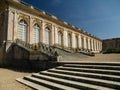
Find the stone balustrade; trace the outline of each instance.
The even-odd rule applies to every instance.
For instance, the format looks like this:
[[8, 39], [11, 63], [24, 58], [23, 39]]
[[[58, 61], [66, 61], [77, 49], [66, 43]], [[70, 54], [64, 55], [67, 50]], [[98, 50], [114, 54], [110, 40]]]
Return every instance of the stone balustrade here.
[[23, 41], [19, 39], [16, 39], [16, 44], [20, 45], [27, 48], [32, 50], [35, 51], [39, 51], [46, 54], [50, 56], [58, 56], [58, 54], [56, 50], [50, 46], [40, 42], [36, 44], [30, 44]]

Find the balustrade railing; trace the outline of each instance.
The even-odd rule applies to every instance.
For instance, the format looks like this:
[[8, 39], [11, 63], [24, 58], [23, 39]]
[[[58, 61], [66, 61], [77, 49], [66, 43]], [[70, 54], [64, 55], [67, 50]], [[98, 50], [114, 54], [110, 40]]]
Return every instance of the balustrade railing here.
[[16, 44], [20, 45], [27, 48], [32, 50], [41, 52], [46, 54], [50, 56], [58, 56], [58, 54], [55, 48], [52, 48], [52, 47], [41, 42], [40, 42], [36, 44], [30, 44], [23, 41], [19, 39], [16, 39]]

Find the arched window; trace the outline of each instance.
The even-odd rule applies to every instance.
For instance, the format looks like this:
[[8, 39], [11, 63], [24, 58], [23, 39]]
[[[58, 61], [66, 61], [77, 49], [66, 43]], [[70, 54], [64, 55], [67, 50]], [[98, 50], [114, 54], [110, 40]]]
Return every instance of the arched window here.
[[92, 51], [92, 42], [90, 38], [90, 48]]
[[72, 43], [71, 34], [68, 34], [68, 47], [71, 48], [72, 47]]
[[38, 24], [34, 24], [34, 43], [39, 43], [40, 41], [40, 28]]
[[86, 38], [86, 49], [88, 49], [88, 38]]
[[62, 46], [63, 40], [63, 36], [62, 32], [59, 31], [58, 34], [58, 43], [61, 47]]
[[77, 49], [78, 47], [78, 36], [75, 36], [75, 45]]
[[21, 39], [21, 40], [26, 42], [27, 40], [27, 30], [28, 26], [25, 20], [24, 21], [23, 19], [19, 21], [18, 26], [18, 38]]
[[45, 29], [46, 35], [46, 44], [50, 45], [50, 38], [51, 40], [50, 35], [50, 30], [47, 26]]

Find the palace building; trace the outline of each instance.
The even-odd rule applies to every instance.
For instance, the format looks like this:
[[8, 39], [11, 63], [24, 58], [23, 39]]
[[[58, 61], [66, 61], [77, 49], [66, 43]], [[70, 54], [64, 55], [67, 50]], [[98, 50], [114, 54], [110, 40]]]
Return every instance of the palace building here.
[[[3, 60], [8, 58], [9, 60], [11, 57], [11, 56], [18, 59], [22, 57], [29, 58], [27, 59], [33, 58], [31, 52], [38, 51], [41, 47], [40, 45], [44, 46], [43, 47], [42, 49], [44, 49], [44, 47], [52, 47], [61, 49], [62, 50], [76, 53], [77, 52], [90, 52], [99, 53], [102, 49], [102, 40], [101, 40], [95, 36], [77, 27], [59, 19], [57, 17], [50, 14], [44, 11], [40, 10], [36, 8], [31, 5], [27, 4], [20, 0], [1, 0], [0, 5], [0, 35], [1, 49], [2, 53], [0, 53], [2, 57], [0, 58], [3, 59]], [[54, 55], [57, 51], [52, 48], [47, 48], [46, 50], [55, 52]], [[26, 50], [25, 55], [23, 49], [25, 49]], [[30, 52], [27, 56], [28, 51]], [[12, 54], [9, 52], [13, 52]], [[22, 47], [22, 50], [18, 50], [21, 49]], [[19, 47], [19, 48], [17, 47], [18, 45]], [[47, 54], [47, 53], [48, 52], [44, 53]]]
[[119, 49], [120, 47], [120, 38], [110, 38], [112, 39], [107, 39], [103, 40], [103, 41], [102, 45], [103, 43], [102, 47], [103, 45], [103, 50], [111, 49], [115, 48], [113, 49]]

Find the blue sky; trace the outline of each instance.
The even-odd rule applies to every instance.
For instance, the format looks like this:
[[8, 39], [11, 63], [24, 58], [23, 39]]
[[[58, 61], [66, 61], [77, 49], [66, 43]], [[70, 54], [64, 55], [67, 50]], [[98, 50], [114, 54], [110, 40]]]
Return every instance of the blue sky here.
[[115, 38], [120, 37], [120, 0], [22, 0], [25, 2], [31, 4], [36, 7], [49, 13], [54, 15], [60, 19], [78, 27], [102, 39]]

